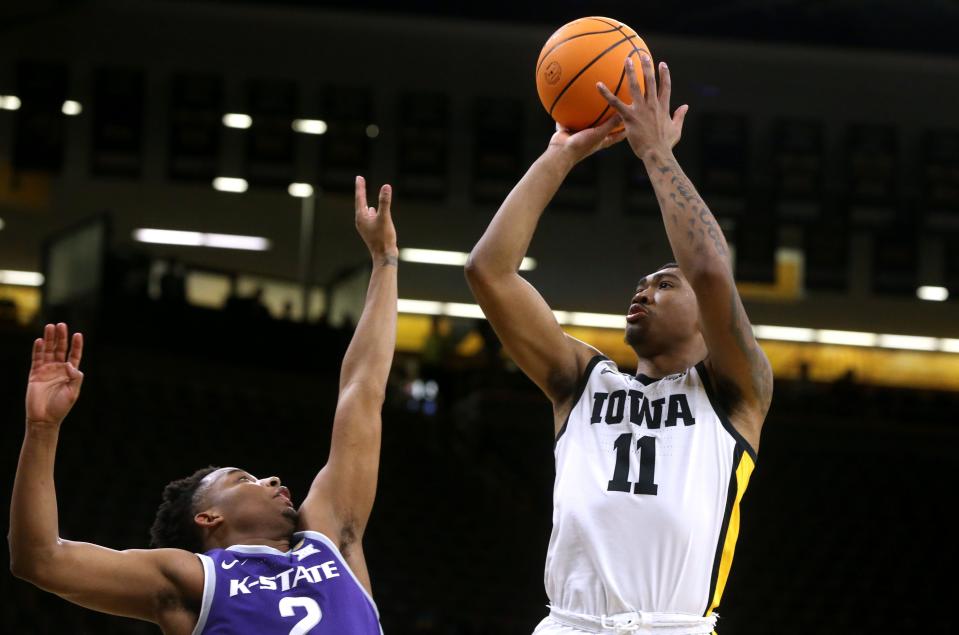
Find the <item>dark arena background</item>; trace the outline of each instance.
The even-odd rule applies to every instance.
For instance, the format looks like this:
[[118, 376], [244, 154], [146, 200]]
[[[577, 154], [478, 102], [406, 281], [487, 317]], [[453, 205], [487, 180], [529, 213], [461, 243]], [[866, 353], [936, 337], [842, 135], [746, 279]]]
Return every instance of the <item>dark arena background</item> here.
[[[1, 496], [7, 509], [23, 430], [23, 399], [31, 342], [45, 321], [62, 320], [87, 334], [83, 396], [63, 426], [56, 469], [61, 535], [118, 548], [144, 547], [163, 484], [207, 465], [239, 465], [258, 475], [279, 474], [299, 501], [328, 451], [339, 364], [363, 301], [368, 271], [363, 244], [353, 230], [351, 186], [355, 174], [395, 185], [394, 214], [401, 248], [398, 347], [385, 409], [379, 491], [364, 546], [387, 635], [527, 634], [546, 613], [542, 576], [551, 519], [553, 464], [549, 403], [505, 356], [464, 283], [461, 263], [507, 192], [544, 147], [553, 127], [536, 96], [533, 65], [550, 32], [577, 16], [608, 15], [630, 24], [673, 70], [675, 103], [692, 106], [677, 156], [726, 229], [747, 311], [777, 376], [758, 465], [743, 503], [742, 529], [718, 624], [721, 635], [955, 633], [957, 534], [954, 523], [959, 449], [959, 4], [949, 0], [672, 2], [220, 2], [7, 0], [0, 5], [0, 410], [4, 416]], [[529, 253], [536, 265], [526, 273], [572, 333], [602, 349], [627, 369], [635, 362], [622, 341], [622, 317], [638, 276], [671, 259], [655, 199], [640, 163], [622, 144], [578, 166], [546, 213]], [[2, 633], [154, 633], [154, 626], [82, 610], [9, 575], [0, 576]], [[621, 540], [643, 540], [642, 526]]]

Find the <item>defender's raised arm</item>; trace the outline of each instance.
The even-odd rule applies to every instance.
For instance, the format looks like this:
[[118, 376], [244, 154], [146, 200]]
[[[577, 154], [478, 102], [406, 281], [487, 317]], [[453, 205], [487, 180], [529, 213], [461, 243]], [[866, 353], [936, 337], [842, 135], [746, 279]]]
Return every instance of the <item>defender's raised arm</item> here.
[[342, 363], [337, 404], [329, 460], [317, 476], [300, 510], [302, 529], [314, 529], [328, 534], [338, 544], [365, 587], [370, 587], [360, 544], [372, 507], [375, 496], [381, 440], [381, 412], [396, 342], [398, 248], [391, 213], [392, 188], [386, 184], [379, 190], [379, 209], [367, 206], [365, 179], [356, 177], [355, 218], [357, 230], [369, 249], [373, 267], [364, 308]]
[[116, 551], [102, 546], [60, 539], [54, 476], [55, 455], [61, 424], [79, 397], [83, 376], [79, 369], [83, 348], [83, 336], [77, 332], [69, 339], [67, 325], [46, 325], [43, 337], [35, 341], [26, 397], [26, 429], [15, 479], [11, 503], [9, 541], [11, 569], [14, 575], [77, 604], [99, 611], [151, 621], [187, 633], [195, 620], [195, 615], [184, 608], [182, 598], [189, 594], [198, 598], [202, 591], [202, 571], [196, 558], [187, 552], [173, 549]]

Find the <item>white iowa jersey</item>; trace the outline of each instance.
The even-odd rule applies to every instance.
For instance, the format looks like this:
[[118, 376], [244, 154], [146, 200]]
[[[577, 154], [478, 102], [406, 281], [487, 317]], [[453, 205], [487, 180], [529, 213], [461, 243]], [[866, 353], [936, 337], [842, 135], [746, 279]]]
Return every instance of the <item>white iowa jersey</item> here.
[[756, 461], [754, 451], [732, 426], [711, 393], [703, 364], [658, 380], [622, 374], [613, 362], [599, 355], [591, 361], [581, 381], [579, 396], [556, 441], [553, 528], [546, 561], [545, 584], [551, 605], [564, 610], [598, 616], [641, 611], [706, 615], [717, 608], [729, 571], [739, 527], [739, 504]]

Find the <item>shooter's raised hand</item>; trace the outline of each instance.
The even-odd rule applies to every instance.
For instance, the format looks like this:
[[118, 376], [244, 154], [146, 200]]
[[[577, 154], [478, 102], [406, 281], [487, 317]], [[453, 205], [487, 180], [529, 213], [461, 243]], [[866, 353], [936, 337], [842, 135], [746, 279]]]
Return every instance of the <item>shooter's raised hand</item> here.
[[640, 55], [646, 90], [645, 95], [638, 82], [632, 57], [626, 59], [626, 70], [633, 102], [628, 106], [619, 99], [602, 83], [597, 84], [598, 90], [621, 117], [625, 126], [626, 137], [634, 153], [642, 160], [650, 151], [670, 152], [680, 138], [688, 106], [682, 104], [671, 117], [670, 114], [671, 77], [666, 63], [659, 62], [660, 84], [657, 88], [652, 59], [645, 53]]
[[625, 138], [625, 133], [620, 127], [622, 122], [618, 115], [613, 115], [611, 118], [598, 126], [574, 132], [556, 123], [556, 131], [551, 138], [549, 144], [549, 148], [559, 148], [571, 158], [573, 163], [577, 163], [598, 151], [611, 146]]
[[70, 343], [67, 325], [63, 323], [45, 325], [43, 338], [35, 339], [26, 395], [26, 419], [30, 423], [58, 426], [69, 412], [79, 396], [83, 375], [79, 370], [83, 346], [83, 337], [81, 333], [74, 333]]
[[374, 258], [384, 257], [395, 260], [398, 256], [396, 232], [391, 217], [392, 188], [387, 183], [380, 188], [379, 195], [378, 208], [369, 207], [367, 203], [365, 178], [357, 175], [355, 183], [355, 221], [357, 229]]

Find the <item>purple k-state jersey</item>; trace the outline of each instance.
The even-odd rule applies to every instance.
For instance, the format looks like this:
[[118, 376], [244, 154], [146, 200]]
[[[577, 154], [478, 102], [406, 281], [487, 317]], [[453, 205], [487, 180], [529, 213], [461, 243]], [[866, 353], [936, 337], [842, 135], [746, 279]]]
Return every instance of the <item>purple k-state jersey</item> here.
[[205, 578], [201, 612], [192, 635], [382, 635], [377, 608], [372, 599], [353, 574], [338, 549], [330, 539], [318, 532], [304, 531], [294, 534], [294, 549], [285, 553], [269, 546], [238, 545], [197, 554], [203, 565]]

